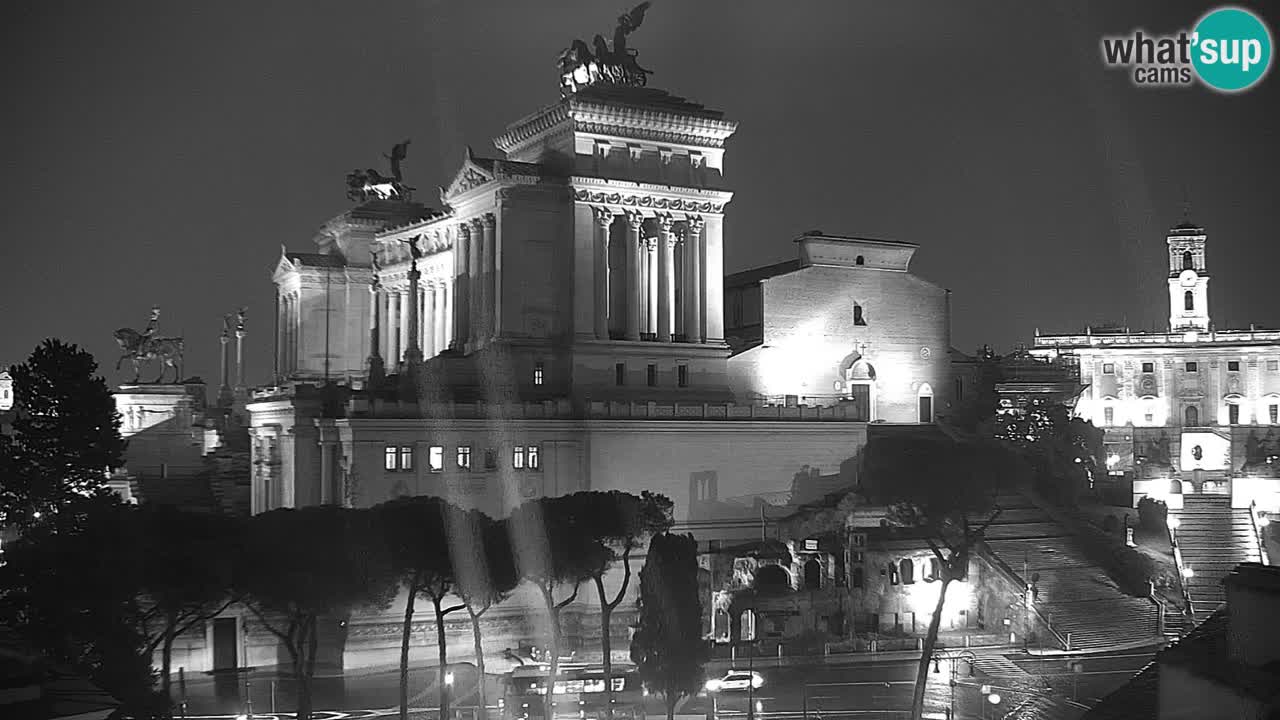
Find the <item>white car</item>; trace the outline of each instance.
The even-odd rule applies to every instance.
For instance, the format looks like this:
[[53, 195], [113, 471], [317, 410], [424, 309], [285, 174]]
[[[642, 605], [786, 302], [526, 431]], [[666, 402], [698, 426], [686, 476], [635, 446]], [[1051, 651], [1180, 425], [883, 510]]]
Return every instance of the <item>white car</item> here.
[[705, 689], [710, 692], [758, 689], [764, 684], [764, 678], [758, 673], [753, 671], [731, 670], [723, 678], [708, 680], [705, 685]]

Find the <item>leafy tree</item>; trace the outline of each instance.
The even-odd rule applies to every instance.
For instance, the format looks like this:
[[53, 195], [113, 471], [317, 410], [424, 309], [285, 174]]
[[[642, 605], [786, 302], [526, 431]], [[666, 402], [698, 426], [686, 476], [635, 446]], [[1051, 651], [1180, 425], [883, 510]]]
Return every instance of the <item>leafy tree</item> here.
[[0, 613], [29, 646], [56, 662], [76, 668], [105, 691], [123, 702], [124, 711], [141, 718], [164, 712], [165, 706], [155, 691], [155, 680], [144, 630], [144, 611], [138, 600], [141, 590], [140, 556], [144, 550], [131, 530], [135, 510], [113, 494], [69, 498], [56, 514], [29, 528], [20, 538], [6, 546], [0, 572]]
[[252, 517], [247, 524], [237, 585], [244, 602], [264, 628], [280, 639], [288, 652], [298, 684], [298, 720], [310, 720], [312, 711], [312, 684], [318, 647], [318, 622], [324, 618], [346, 617], [359, 608], [387, 608], [395, 592], [395, 577], [381, 532], [374, 526], [377, 519], [372, 511], [348, 509], [336, 506], [319, 506], [296, 509], [279, 509]]
[[995, 437], [1018, 451], [1032, 467], [1038, 485], [1059, 500], [1074, 502], [1079, 492], [1092, 486], [1091, 480], [1098, 473], [1098, 459], [1103, 456], [1103, 431], [1081, 418], [1072, 418], [1069, 409], [1060, 404], [1043, 401], [1029, 401], [1015, 412], [1003, 413], [997, 419]]
[[[619, 491], [576, 493], [565, 498], [564, 503], [572, 506], [574, 516], [582, 519], [582, 526], [590, 538], [604, 543], [603, 551], [598, 558], [601, 564], [588, 569], [596, 587], [601, 608], [603, 669], [606, 691], [606, 717], [612, 717], [613, 701], [611, 631], [611, 615], [625, 597], [632, 574], [630, 556], [645, 537], [665, 532], [672, 526], [672, 501], [664, 496], [645, 491], [639, 496]], [[606, 591], [604, 577], [613, 565], [621, 559], [623, 568], [623, 581], [611, 599]]]
[[381, 505], [376, 509], [390, 549], [393, 569], [407, 593], [403, 627], [400, 668], [400, 717], [405, 720], [408, 714], [408, 655], [416, 597], [421, 594], [432, 600], [436, 624], [439, 659], [440, 717], [448, 717], [449, 695], [444, 691], [447, 668], [447, 650], [444, 621], [447, 614], [466, 608], [465, 603], [444, 607], [444, 600], [453, 590], [456, 580], [447, 522], [458, 509], [438, 497], [417, 496], [400, 498]]
[[[582, 583], [591, 578], [593, 570], [606, 563], [609, 551], [604, 542], [593, 536], [585, 518], [578, 513], [577, 502], [566, 497], [534, 499], [519, 506], [508, 519], [509, 533], [521, 576], [534, 584], [542, 595], [550, 626], [550, 670], [545, 697], [546, 718], [554, 717], [554, 679], [558, 673], [562, 642], [561, 611], [576, 599]], [[556, 589], [569, 585], [574, 588], [563, 600], [555, 600]]]
[[148, 640], [146, 648], [149, 655], [160, 649], [162, 697], [170, 698], [172, 648], [175, 639], [195, 625], [214, 618], [235, 602], [233, 569], [234, 556], [226, 551], [238, 536], [239, 523], [229, 516], [145, 505], [132, 514], [132, 533], [141, 566], [139, 583], [145, 610], [143, 621]]
[[506, 523], [496, 521], [479, 511], [454, 509], [449, 516], [449, 532], [452, 539], [451, 547], [456, 579], [454, 592], [464, 603], [471, 619], [477, 670], [480, 681], [478, 685], [478, 707], [482, 718], [487, 716], [487, 704], [485, 682], [485, 668], [480, 619], [491, 607], [505, 600], [520, 582], [513, 555]]
[[675, 707], [680, 698], [695, 694], [701, 688], [704, 666], [709, 658], [709, 648], [701, 638], [701, 597], [698, 588], [697, 544], [692, 535], [659, 534], [652, 538], [645, 564], [640, 572], [639, 625], [632, 639], [631, 656], [645, 685], [650, 691], [662, 693], [666, 703], [668, 720], [673, 720]]
[[918, 668], [912, 707], [912, 719], [919, 720], [923, 714], [923, 703], [929, 663], [935, 647], [948, 588], [953, 581], [965, 578], [972, 550], [982, 539], [987, 528], [1001, 513], [995, 502], [997, 493], [1016, 472], [1015, 458], [995, 443], [957, 443], [940, 433], [901, 433], [874, 437], [865, 448], [865, 486], [875, 501], [890, 506], [890, 516], [894, 523], [922, 531], [939, 565], [939, 595], [924, 641]]
[[0, 486], [0, 524], [12, 524], [24, 528], [55, 513], [72, 499], [110, 493], [106, 478], [110, 470], [122, 465], [125, 445], [119, 434], [120, 419], [110, 391], [103, 378], [97, 375], [97, 363], [88, 352], [51, 338], [37, 347], [25, 362], [12, 368], [17, 416], [13, 423], [13, 435], [0, 450], [6, 457], [1, 470], [6, 474]]

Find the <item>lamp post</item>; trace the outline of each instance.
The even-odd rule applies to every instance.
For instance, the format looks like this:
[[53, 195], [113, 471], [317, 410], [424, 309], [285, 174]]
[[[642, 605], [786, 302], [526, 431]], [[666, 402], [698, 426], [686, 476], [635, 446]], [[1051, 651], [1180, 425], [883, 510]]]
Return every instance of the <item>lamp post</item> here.
[[961, 660], [967, 660], [969, 664], [969, 677], [973, 677], [973, 668], [977, 657], [969, 651], [948, 652], [937, 653], [933, 656], [934, 662], [934, 674], [940, 674], [940, 660], [949, 660], [950, 672], [950, 704], [947, 717], [952, 719], [955, 714], [955, 689], [957, 685], [957, 663]]
[[[451, 691], [454, 681], [454, 673], [450, 671], [446, 671], [444, 679], [444, 687], [442, 691], [445, 697], [444, 707], [449, 707], [449, 702], [451, 699]], [[442, 718], [439, 720], [447, 720], [447, 718]]]

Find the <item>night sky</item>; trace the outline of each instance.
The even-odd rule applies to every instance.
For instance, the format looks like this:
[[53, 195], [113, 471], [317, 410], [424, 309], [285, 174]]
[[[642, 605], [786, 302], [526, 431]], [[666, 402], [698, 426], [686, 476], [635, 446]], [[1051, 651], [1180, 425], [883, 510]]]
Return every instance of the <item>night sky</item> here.
[[[794, 257], [793, 236], [810, 229], [919, 243], [913, 271], [953, 291], [953, 339], [960, 350], [1029, 342], [1035, 330], [1073, 330], [1104, 321], [1163, 328], [1167, 314], [1163, 236], [1190, 198], [1192, 219], [1208, 228], [1211, 311], [1218, 326], [1280, 325], [1276, 300], [1280, 79], [1275, 70], [1248, 94], [1223, 97], [1203, 88], [1143, 90], [1101, 62], [1100, 36], [1188, 29], [1213, 3], [1036, 3], [657, 0], [631, 42], [653, 85], [723, 111], [741, 125], [726, 154], [726, 179], [737, 195], [727, 211], [725, 265], [728, 273]], [[393, 143], [412, 137], [405, 175], [429, 203], [457, 169], [466, 145], [496, 157], [491, 141], [508, 123], [558, 99], [556, 56], [572, 39], [610, 33], [628, 1], [286, 2], [27, 2], [7, 6], [4, 34], [0, 240], [0, 364], [20, 362], [43, 337], [56, 336], [92, 351], [115, 383], [113, 329], [144, 326], [153, 303], [162, 306], [161, 332], [186, 335], [188, 371], [216, 383], [221, 315], [249, 306], [247, 379], [259, 384], [270, 380], [274, 304], [270, 276], [281, 246], [308, 252], [318, 225], [348, 208], [343, 179], [353, 167], [379, 167]], [[1276, 35], [1280, 11], [1262, 13]]]

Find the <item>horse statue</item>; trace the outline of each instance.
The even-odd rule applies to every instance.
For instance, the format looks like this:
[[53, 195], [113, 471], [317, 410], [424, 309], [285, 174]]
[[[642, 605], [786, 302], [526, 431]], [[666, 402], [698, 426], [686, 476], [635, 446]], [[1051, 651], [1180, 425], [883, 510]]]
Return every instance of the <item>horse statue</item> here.
[[123, 352], [116, 364], [117, 371], [126, 359], [132, 361], [135, 373], [132, 382], [139, 383], [141, 366], [146, 362], [156, 360], [161, 363], [160, 374], [151, 384], [162, 384], [167, 369], [171, 367], [174, 371], [173, 383], [177, 383], [181, 378], [181, 366], [184, 348], [183, 338], [165, 337], [150, 337], [130, 328], [121, 328], [112, 334]]
[[561, 90], [566, 96], [595, 83], [642, 87], [647, 84], [647, 77], [653, 72], [640, 66], [637, 61], [637, 51], [627, 46], [627, 37], [642, 25], [645, 14], [651, 3], [643, 2], [619, 18], [613, 37], [613, 48], [609, 46], [603, 35], [595, 34], [590, 47], [581, 40], [574, 40], [569, 48], [561, 52], [558, 60], [561, 76]]

